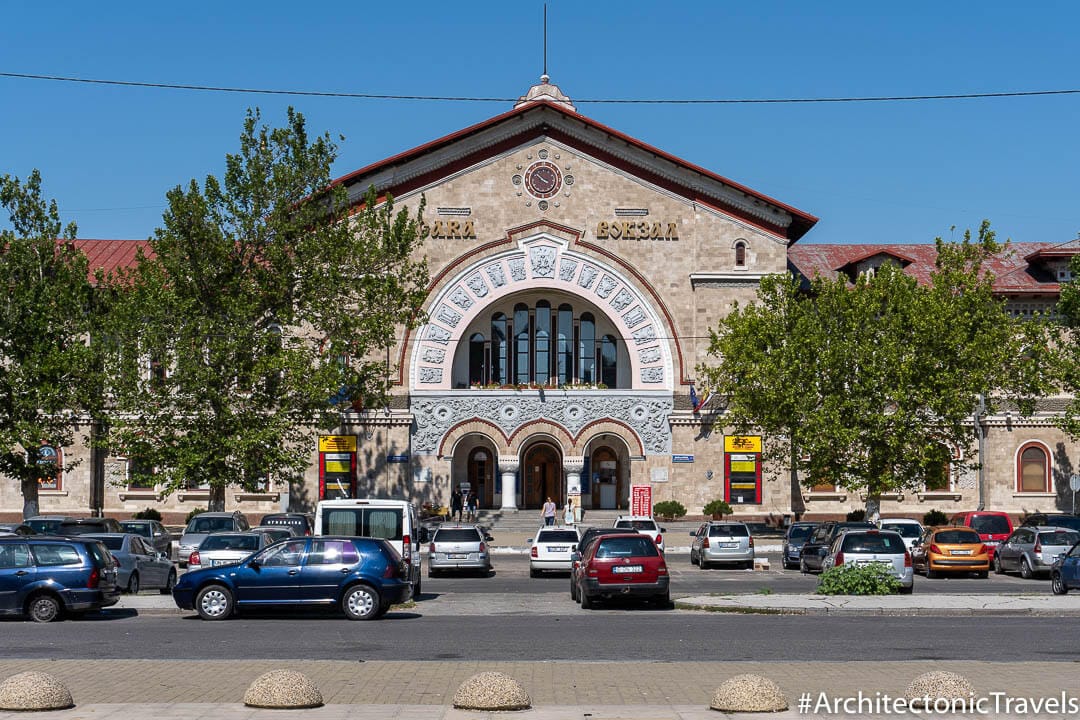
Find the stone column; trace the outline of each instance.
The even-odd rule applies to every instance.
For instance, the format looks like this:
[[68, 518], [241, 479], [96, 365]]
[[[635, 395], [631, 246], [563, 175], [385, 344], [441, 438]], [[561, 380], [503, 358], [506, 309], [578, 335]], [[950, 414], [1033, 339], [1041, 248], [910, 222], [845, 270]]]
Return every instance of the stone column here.
[[516, 482], [516, 475], [521, 459], [517, 456], [510, 456], [498, 455], [498, 465], [501, 476], [501, 490], [502, 502], [501, 509], [505, 511], [517, 511], [516, 498], [517, 491]]
[[574, 517], [575, 523], [580, 522], [582, 518], [581, 497], [581, 473], [584, 467], [585, 456], [564, 456], [563, 462], [567, 480], [567, 500], [573, 502]]

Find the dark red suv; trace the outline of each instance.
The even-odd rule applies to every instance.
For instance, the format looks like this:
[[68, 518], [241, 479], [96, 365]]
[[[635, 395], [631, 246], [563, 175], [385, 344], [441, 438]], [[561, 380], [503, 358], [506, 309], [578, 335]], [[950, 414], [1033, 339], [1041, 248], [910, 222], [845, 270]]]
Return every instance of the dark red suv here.
[[1008, 538], [1014, 528], [1010, 517], [1007, 513], [999, 511], [969, 511], [954, 514], [948, 524], [954, 526], [967, 527], [979, 533], [981, 539], [986, 546], [989, 560], [992, 564], [997, 547]]
[[603, 535], [585, 549], [578, 573], [577, 595], [584, 609], [592, 608], [596, 602], [602, 599], [624, 598], [640, 598], [650, 600], [664, 607], [670, 606], [669, 575], [663, 555], [649, 536], [637, 533]]

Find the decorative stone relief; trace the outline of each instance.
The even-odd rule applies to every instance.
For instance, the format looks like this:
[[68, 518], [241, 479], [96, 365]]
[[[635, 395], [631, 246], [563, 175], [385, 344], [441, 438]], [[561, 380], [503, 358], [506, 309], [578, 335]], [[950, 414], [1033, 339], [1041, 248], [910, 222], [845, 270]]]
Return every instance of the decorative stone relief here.
[[498, 263], [494, 263], [485, 267], [485, 270], [491, 280], [493, 286], [497, 288], [503, 286], [507, 283], [504, 271], [502, 265]]
[[521, 257], [516, 257], [508, 260], [508, 266], [512, 277], [514, 281], [520, 281], [525, 280], [526, 276], [525, 269], [525, 260]]
[[517, 456], [507, 456], [499, 455], [497, 461], [500, 472], [508, 473], [512, 473], [517, 471], [520, 464], [520, 458]]
[[[484, 297], [489, 293], [489, 288], [478, 272], [469, 277], [465, 282], [477, 297]], [[489, 268], [489, 270], [489, 276], [491, 273]]]
[[584, 265], [578, 280], [578, 284], [585, 289], [591, 289], [593, 283], [598, 274], [598, 270], [588, 265]]
[[422, 361], [433, 364], [440, 364], [444, 361], [446, 352], [444, 349], [425, 347], [422, 354]]
[[633, 301], [633, 295], [625, 288], [621, 288], [611, 303], [617, 311], [621, 312], [627, 308]]
[[474, 418], [483, 419], [499, 427], [508, 437], [524, 424], [537, 420], [546, 420], [564, 427], [571, 435], [575, 435], [589, 423], [599, 419], [610, 418], [626, 424], [641, 440], [647, 454], [654, 455], [671, 454], [671, 430], [667, 418], [673, 410], [672, 397], [641, 399], [621, 395], [566, 398], [543, 398], [526, 391], [518, 397], [449, 394], [437, 397], [412, 396], [410, 409], [414, 417], [413, 450], [414, 454], [431, 454], [437, 452], [439, 444], [451, 427]]
[[618, 285], [617, 281], [609, 275], [604, 274], [600, 281], [596, 290], [597, 295], [604, 299], [608, 298], [613, 291]]
[[450, 338], [450, 334], [449, 331], [441, 327], [434, 325], [429, 325], [426, 335], [426, 338], [443, 345], [447, 344]]
[[659, 383], [663, 382], [664, 376], [664, 369], [660, 367], [641, 368], [641, 379], [643, 383]]
[[441, 305], [435, 318], [446, 324], [456, 328], [461, 319], [461, 314], [445, 305]]
[[655, 329], [652, 325], [648, 325], [633, 332], [633, 336], [637, 345], [641, 345], [656, 340], [656, 333]]
[[564, 258], [560, 260], [559, 274], [562, 281], [568, 282], [572, 281], [576, 272], [578, 265], [577, 261]]
[[105, 463], [105, 469], [106, 481], [109, 486], [126, 485], [127, 481], [127, 462], [122, 460], [110, 460]]
[[419, 368], [419, 382], [426, 384], [434, 384], [442, 382], [443, 373], [442, 368], [424, 367]]
[[[454, 289], [450, 297], [451, 302], [463, 310], [467, 310], [475, 303], [460, 286]], [[479, 276], [475, 276], [479, 280]]]
[[624, 323], [631, 329], [638, 325], [642, 322], [646, 320], [646, 315], [639, 305], [623, 316]]
[[566, 472], [571, 473], [581, 473], [584, 467], [585, 456], [563, 456], [563, 467]]
[[554, 278], [556, 252], [555, 248], [543, 246], [541, 247], [534, 247], [530, 249], [530, 258], [533, 277], [550, 278]]
[[639, 350], [639, 359], [642, 365], [651, 364], [660, 361], [661, 357], [661, 350], [657, 347], [652, 347]]

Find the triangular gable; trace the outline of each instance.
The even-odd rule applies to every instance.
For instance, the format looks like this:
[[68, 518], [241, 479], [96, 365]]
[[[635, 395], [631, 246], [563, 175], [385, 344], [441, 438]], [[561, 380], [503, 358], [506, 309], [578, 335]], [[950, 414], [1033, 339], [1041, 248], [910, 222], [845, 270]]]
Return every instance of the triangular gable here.
[[842, 265], [834, 269], [845, 274], [853, 281], [862, 273], [877, 268], [887, 262], [895, 262], [900, 268], [905, 268], [912, 264], [914, 260], [891, 249], [876, 249], [849, 259]]
[[428, 186], [444, 178], [537, 138], [548, 137], [682, 197], [732, 215], [743, 221], [795, 242], [817, 222], [817, 218], [601, 124], [558, 103], [539, 101], [524, 104], [498, 116], [360, 169], [334, 181], [347, 186], [351, 202], [361, 203], [369, 187], [374, 186], [380, 197], [389, 194], [397, 196]]

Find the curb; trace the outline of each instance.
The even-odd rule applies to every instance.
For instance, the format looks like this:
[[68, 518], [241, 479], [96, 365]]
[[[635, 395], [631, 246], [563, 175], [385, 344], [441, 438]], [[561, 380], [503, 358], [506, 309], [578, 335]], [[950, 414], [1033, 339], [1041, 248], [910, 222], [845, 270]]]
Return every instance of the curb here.
[[758, 615], [857, 617], [974, 617], [1080, 617], [1080, 609], [1014, 608], [867, 608], [783, 607], [728, 605], [712, 605], [681, 602], [677, 600], [673, 603], [676, 609], [731, 614]]

